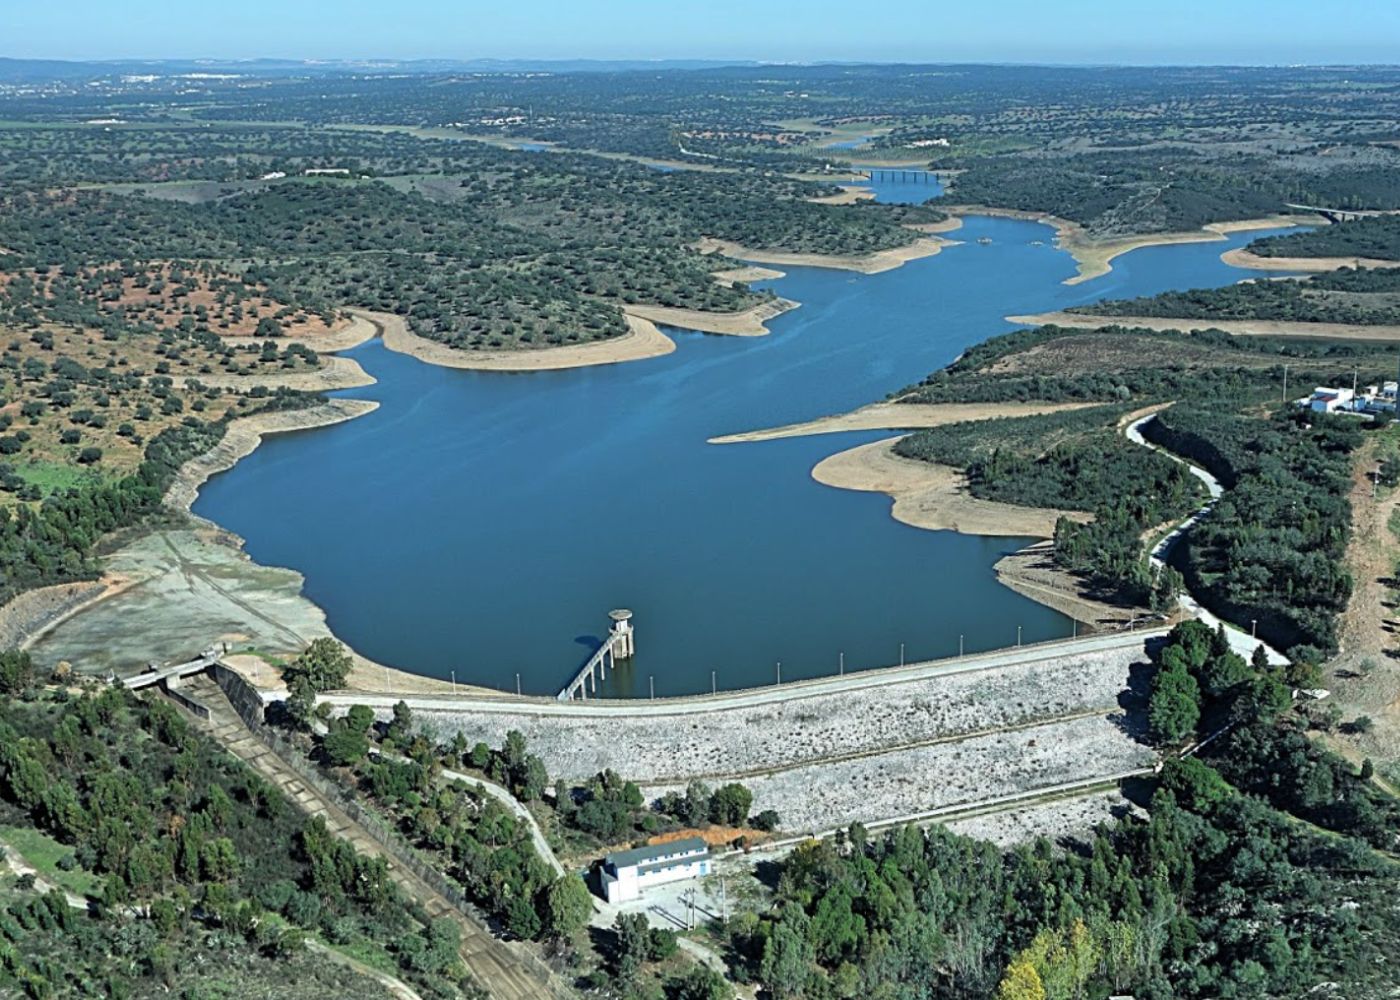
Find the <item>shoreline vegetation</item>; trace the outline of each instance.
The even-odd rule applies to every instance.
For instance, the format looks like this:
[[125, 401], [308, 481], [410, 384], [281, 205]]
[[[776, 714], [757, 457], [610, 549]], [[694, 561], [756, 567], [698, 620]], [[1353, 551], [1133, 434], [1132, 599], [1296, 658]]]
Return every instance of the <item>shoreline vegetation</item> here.
[[1257, 255], [1247, 248], [1238, 248], [1223, 252], [1220, 260], [1229, 265], [1242, 268], [1275, 271], [1293, 271], [1313, 273], [1323, 273], [1346, 268], [1391, 268], [1400, 267], [1400, 261], [1358, 256], [1332, 257], [1308, 257], [1292, 256], [1270, 257]]
[[946, 247], [956, 243], [937, 236], [924, 235], [905, 245], [864, 255], [829, 255], [752, 249], [733, 242], [710, 238], [702, 239], [697, 246], [702, 254], [720, 254], [724, 256], [757, 263], [781, 266], [803, 266], [844, 270], [865, 274], [876, 274], [897, 268], [908, 262], [937, 255]]
[[267, 412], [236, 419], [230, 423], [222, 438], [213, 448], [185, 462], [177, 471], [163, 498], [164, 505], [184, 513], [189, 513], [201, 487], [214, 476], [231, 468], [254, 451], [268, 435], [325, 427], [355, 419], [377, 409], [380, 404], [376, 401], [348, 399], [331, 399], [315, 406], [294, 410]]
[[1096, 330], [1112, 327], [1147, 329], [1157, 332], [1189, 332], [1205, 330], [1219, 330], [1232, 335], [1255, 337], [1278, 337], [1389, 342], [1400, 340], [1400, 325], [1368, 325], [1270, 319], [1206, 319], [1075, 313], [1057, 311], [1039, 314], [1006, 316], [1008, 322], [1030, 326], [1050, 325], [1081, 330]]
[[558, 370], [638, 360], [662, 356], [675, 351], [675, 343], [647, 319], [625, 314], [628, 332], [620, 336], [578, 345], [543, 348], [535, 350], [466, 351], [411, 333], [402, 317], [382, 314], [382, 342], [389, 350], [408, 355], [424, 363], [456, 369], [513, 372]]
[[786, 425], [718, 436], [708, 439], [709, 444], [736, 444], [795, 437], [854, 431], [928, 428], [994, 417], [1018, 417], [1083, 408], [1096, 405], [1092, 403], [1057, 403], [1043, 402], [992, 404], [978, 403], [965, 404], [951, 403], [922, 404], [893, 401], [872, 404], [849, 412]]
[[[1069, 285], [1081, 284], [1111, 272], [1113, 259], [1143, 247], [1224, 240], [1231, 233], [1292, 226], [1319, 224], [1324, 221], [1320, 217], [1277, 214], [1253, 219], [1210, 223], [1194, 231], [1134, 235], [1098, 240], [1085, 235], [1084, 227], [1078, 223], [1048, 213], [977, 205], [939, 205], [940, 209], [957, 216], [982, 215], [1043, 223], [1055, 227], [1057, 245], [1074, 257], [1079, 272], [1062, 283]], [[1281, 260], [1273, 269], [1287, 269]]]
[[900, 523], [929, 530], [952, 530], [962, 534], [1001, 537], [1032, 537], [1046, 539], [1054, 537], [1056, 521], [1062, 516], [1085, 523], [1091, 518], [1082, 512], [1030, 507], [979, 499], [969, 494], [965, 475], [954, 467], [900, 457], [892, 451], [905, 434], [853, 447], [823, 459], [811, 471], [812, 478], [823, 485], [856, 491], [885, 493], [893, 501], [890, 513]]

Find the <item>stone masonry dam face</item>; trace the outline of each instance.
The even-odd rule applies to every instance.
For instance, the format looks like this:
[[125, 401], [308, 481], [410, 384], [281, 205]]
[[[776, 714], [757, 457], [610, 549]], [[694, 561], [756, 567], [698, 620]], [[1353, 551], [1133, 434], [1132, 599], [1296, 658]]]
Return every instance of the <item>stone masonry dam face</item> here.
[[[1156, 757], [1141, 741], [1140, 690], [1147, 660], [1141, 635], [1084, 640], [927, 665], [921, 674], [890, 681], [874, 673], [865, 684], [848, 675], [845, 688], [795, 686], [790, 693], [761, 689], [724, 696], [721, 707], [706, 708], [704, 698], [686, 702], [591, 702], [563, 705], [408, 698], [420, 726], [446, 740], [459, 730], [470, 740], [500, 746], [509, 730], [520, 730], [553, 776], [578, 783], [607, 768], [637, 782], [651, 797], [696, 778], [713, 784], [741, 779], [755, 791], [755, 809], [778, 808], [787, 829], [809, 829], [822, 822], [868, 821], [1121, 773], [1150, 765]], [[330, 699], [340, 711], [357, 699], [347, 694]], [[381, 718], [389, 715], [388, 698], [373, 702]]]

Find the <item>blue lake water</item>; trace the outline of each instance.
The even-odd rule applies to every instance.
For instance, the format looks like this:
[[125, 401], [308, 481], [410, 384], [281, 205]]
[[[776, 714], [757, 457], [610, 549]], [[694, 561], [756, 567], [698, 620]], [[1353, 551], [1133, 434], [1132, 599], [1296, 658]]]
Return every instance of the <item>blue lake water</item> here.
[[907, 660], [955, 654], [962, 635], [968, 651], [1028, 642], [1070, 635], [1071, 621], [997, 584], [991, 565], [1025, 542], [912, 529], [889, 518], [887, 497], [826, 488], [809, 477], [819, 459], [886, 433], [858, 433], [725, 446], [707, 445], [710, 436], [837, 413], [879, 399], [954, 359], [965, 347], [1012, 328], [1002, 317], [1169, 289], [1230, 283], [1247, 275], [1221, 263], [1219, 254], [1262, 234], [1242, 234], [1226, 242], [1146, 248], [1117, 259], [1113, 273], [1079, 286], [1061, 284], [1076, 268], [1043, 224], [977, 217], [953, 235], [965, 243], [879, 276], [797, 267], [771, 286], [803, 306], [772, 321], [768, 338], [731, 338], [673, 330], [678, 350], [663, 358], [595, 368], [521, 375], [435, 368], [369, 343], [351, 353], [380, 383], [343, 394], [382, 402], [368, 417], [326, 429], [277, 436], [204, 488], [194, 510], [241, 534], [255, 560], [298, 569], [336, 634], [373, 659], [419, 673], [513, 690], [517, 674], [526, 693], [555, 693], [601, 641], [610, 608], [634, 609], [638, 655], [607, 681], [610, 695], [681, 694], [738, 687], [785, 680], [836, 672], [840, 652], [850, 670]]
[[854, 165], [853, 170], [869, 173], [867, 178], [853, 182], [841, 182], [851, 186], [864, 187], [873, 190], [877, 201], [891, 203], [920, 204], [941, 195], [942, 189], [937, 177], [933, 172], [920, 169], [887, 168], [864, 165]]

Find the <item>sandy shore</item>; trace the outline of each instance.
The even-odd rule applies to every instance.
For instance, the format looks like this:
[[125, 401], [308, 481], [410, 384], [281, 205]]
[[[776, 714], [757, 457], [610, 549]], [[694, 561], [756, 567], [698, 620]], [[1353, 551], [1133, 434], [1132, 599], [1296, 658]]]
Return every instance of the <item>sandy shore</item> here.
[[186, 462], [177, 473], [164, 498], [169, 507], [188, 512], [196, 498], [200, 487], [213, 475], [231, 468], [240, 460], [255, 450], [266, 435], [331, 425], [356, 418], [376, 409], [380, 403], [364, 400], [334, 399], [312, 407], [296, 410], [270, 412], [237, 419], [231, 422], [222, 440], [211, 450]]
[[211, 374], [186, 376], [183, 380], [186, 385], [195, 382], [207, 387], [241, 391], [257, 386], [312, 392], [325, 392], [373, 385], [376, 381], [353, 359], [330, 355], [321, 357], [319, 368], [297, 372], [285, 372], [277, 371], [264, 374], [232, 375]]
[[831, 205], [847, 205], [866, 200], [874, 200], [875, 192], [867, 187], [856, 185], [841, 185], [838, 193], [825, 196], [806, 199], [809, 203]]
[[[276, 343], [301, 343], [321, 353], [333, 353], [354, 348], [378, 335], [378, 328], [368, 314], [359, 310], [349, 309], [349, 319], [323, 334], [312, 336], [290, 336], [279, 338]], [[260, 348], [267, 338], [224, 336], [220, 338], [226, 346]]]
[[[244, 375], [232, 375], [220, 373], [186, 376], [185, 384], [196, 381], [205, 386], [239, 391], [255, 386], [313, 392], [326, 392], [372, 385], [377, 381], [352, 359], [334, 356], [335, 352], [349, 350], [374, 338], [380, 331], [370, 314], [358, 310], [349, 310], [350, 318], [326, 333], [312, 337], [283, 337], [279, 343], [302, 343], [316, 351], [321, 357], [318, 369], [296, 372], [277, 371]], [[248, 337], [221, 337], [222, 342], [229, 347], [260, 349], [266, 338]]]
[[412, 333], [401, 317], [385, 314], [374, 314], [382, 326], [383, 344], [391, 350], [412, 356], [426, 363], [459, 369], [520, 372], [558, 370], [636, 360], [667, 355], [675, 350], [675, 344], [650, 321], [633, 315], [626, 316], [629, 332], [621, 336], [584, 344], [537, 349], [475, 352], [457, 349]]
[[1226, 264], [1243, 268], [1276, 271], [1291, 271], [1313, 273], [1333, 271], [1344, 267], [1355, 268], [1391, 268], [1400, 267], [1400, 261], [1358, 257], [1267, 257], [1256, 255], [1243, 247], [1223, 252], [1220, 259]]
[[810, 266], [853, 271], [866, 274], [874, 274], [894, 269], [910, 261], [936, 255], [951, 242], [935, 236], [922, 238], [908, 245], [866, 255], [829, 255], [750, 249], [736, 243], [708, 238], [699, 242], [698, 247], [702, 253], [716, 253], [737, 259], [781, 266]]
[[1112, 260], [1121, 255], [1143, 247], [1224, 240], [1230, 233], [1319, 223], [1322, 219], [1308, 216], [1278, 215], [1255, 219], [1213, 223], [1194, 231], [1147, 234], [1104, 240], [1098, 240], [1086, 235], [1080, 224], [1051, 214], [975, 205], [949, 206], [947, 211], [963, 215], [983, 215], [1041, 222], [1055, 227], [1059, 247], [1072, 255], [1078, 265], [1078, 275], [1065, 280], [1066, 285], [1080, 284], [1112, 271]]
[[735, 336], [764, 336], [770, 332], [766, 325], [767, 321], [800, 305], [795, 301], [779, 298], [732, 314], [682, 308], [644, 305], [629, 305], [624, 308], [624, 315], [654, 324], [676, 327], [708, 333]]
[[1368, 325], [1270, 320], [1206, 320], [1190, 318], [1094, 316], [1062, 312], [1049, 313], [1005, 317], [1010, 322], [1028, 325], [1054, 324], [1065, 327], [1090, 330], [1113, 326], [1139, 328], [1165, 332], [1186, 332], [1194, 330], [1218, 329], [1233, 335], [1356, 340], [1386, 342], [1400, 341], [1400, 325]]
[[993, 566], [1000, 582], [1020, 594], [1069, 616], [1095, 630], [1117, 629], [1137, 615], [1146, 614], [1146, 609], [1111, 604], [1095, 599], [1087, 593], [1082, 580], [1056, 566], [1053, 561], [1053, 542], [1044, 540], [1002, 558]]
[[736, 283], [750, 284], [756, 282], [779, 279], [785, 276], [785, 272], [778, 270], [755, 265], [750, 265], [711, 272], [711, 278], [720, 284], [732, 287]]
[[1096, 404], [1087, 403], [916, 404], [912, 403], [877, 403], [850, 412], [782, 426], [714, 437], [709, 439], [710, 444], [733, 444], [848, 431], [926, 428], [982, 419], [1026, 416], [1082, 408]]
[[905, 228], [915, 231], [928, 234], [935, 234], [955, 231], [962, 228], [964, 224], [962, 217], [952, 215], [940, 221], [927, 223], [914, 223], [906, 224]]
[[967, 535], [1052, 537], [1056, 520], [1061, 516], [1088, 521], [1086, 513], [1025, 507], [975, 498], [968, 493], [964, 475], [952, 467], [903, 458], [891, 451], [899, 436], [855, 447], [824, 459], [811, 470], [815, 481], [837, 488], [884, 493], [893, 499], [892, 516], [900, 522], [929, 530], [953, 530]]

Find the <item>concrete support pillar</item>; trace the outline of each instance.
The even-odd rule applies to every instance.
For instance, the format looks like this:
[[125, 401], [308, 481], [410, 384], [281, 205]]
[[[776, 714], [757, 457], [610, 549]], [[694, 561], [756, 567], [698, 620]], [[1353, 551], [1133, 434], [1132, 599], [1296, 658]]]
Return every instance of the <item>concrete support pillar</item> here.
[[612, 651], [615, 659], [629, 659], [635, 654], [634, 634], [631, 622], [632, 612], [626, 609], [617, 609], [609, 613], [613, 623], [610, 630], [610, 638]]

